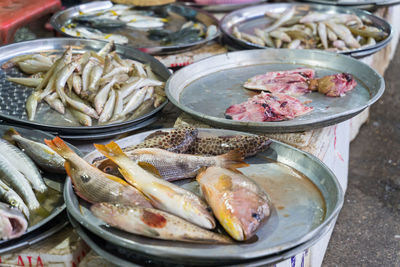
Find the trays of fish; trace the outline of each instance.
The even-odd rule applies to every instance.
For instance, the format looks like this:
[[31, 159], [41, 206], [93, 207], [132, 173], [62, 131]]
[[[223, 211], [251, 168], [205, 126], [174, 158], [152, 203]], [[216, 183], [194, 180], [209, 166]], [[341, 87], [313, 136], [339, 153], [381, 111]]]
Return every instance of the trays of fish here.
[[115, 5], [109, 1], [98, 1], [84, 4], [72, 7], [57, 13], [52, 17], [51, 22], [52, 26], [63, 35], [74, 37], [103, 40], [107, 41], [112, 40], [119, 44], [132, 46], [150, 54], [164, 54], [175, 53], [189, 50], [203, 45], [219, 36], [218, 21], [211, 15], [202, 10], [182, 5], [174, 4], [143, 8], [126, 5]]
[[228, 40], [243, 49], [256, 48], [278, 48], [301, 49], [316, 49], [349, 55], [358, 58], [364, 57], [375, 53], [387, 45], [392, 38], [393, 32], [391, 25], [383, 19], [376, 16], [366, 11], [334, 6], [311, 4], [279, 3], [254, 6], [234, 11], [225, 16], [220, 23], [220, 28]]
[[[65, 160], [44, 144], [44, 138], [51, 139], [55, 137], [40, 131], [23, 128], [0, 125], [0, 148], [2, 152], [0, 156], [0, 194], [1, 224], [0, 249], [1, 253], [26, 246], [28, 241], [32, 243], [49, 236], [64, 226], [64, 221], [55, 218], [66, 217], [62, 212], [66, 209], [62, 194], [66, 175], [64, 167]], [[81, 154], [76, 148], [72, 147], [76, 154]], [[50, 223], [57, 220], [56, 224]]]
[[0, 118], [11, 123], [25, 125], [57, 134], [78, 136], [99, 135], [105, 136], [116, 131], [128, 131], [133, 128], [145, 127], [167, 103], [164, 90], [164, 85], [171, 73], [161, 63], [149, 55], [133, 48], [116, 45], [112, 42], [67, 38], [51, 38], [17, 43], [6, 46], [0, 47]]
[[304, 131], [331, 125], [351, 118], [379, 99], [383, 93], [385, 86], [383, 78], [373, 69], [360, 61], [347, 56], [322, 51], [290, 49], [255, 49], [251, 50], [234, 52], [208, 58], [188, 66], [174, 73], [166, 85], [166, 94], [171, 102], [185, 112], [213, 126], [264, 133], [275, 133]]
[[334, 174], [320, 161], [312, 155], [266, 137], [228, 130], [182, 128], [146, 132], [130, 136], [105, 145], [95, 144], [96, 150], [81, 158], [73, 153], [59, 137], [45, 142], [67, 161], [66, 169], [70, 176], [64, 187], [64, 197], [70, 217], [94, 235], [141, 258], [146, 258], [178, 264], [201, 265], [223, 265], [249, 261], [267, 257], [285, 257], [299, 252], [297, 247], [305, 244], [309, 246], [331, 227], [343, 203], [343, 192]]

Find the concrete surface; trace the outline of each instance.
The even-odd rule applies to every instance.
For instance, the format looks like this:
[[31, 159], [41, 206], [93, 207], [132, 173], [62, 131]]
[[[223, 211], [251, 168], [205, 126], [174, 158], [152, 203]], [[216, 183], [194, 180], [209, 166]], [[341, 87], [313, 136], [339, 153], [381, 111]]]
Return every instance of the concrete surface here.
[[331, 239], [323, 264], [324, 266], [400, 266], [400, 116], [399, 112], [400, 108], [400, 47], [398, 47], [396, 54], [385, 74], [386, 90], [382, 98], [372, 106], [368, 123], [363, 125], [358, 136], [350, 145], [349, 180], [344, 206], [340, 214]]

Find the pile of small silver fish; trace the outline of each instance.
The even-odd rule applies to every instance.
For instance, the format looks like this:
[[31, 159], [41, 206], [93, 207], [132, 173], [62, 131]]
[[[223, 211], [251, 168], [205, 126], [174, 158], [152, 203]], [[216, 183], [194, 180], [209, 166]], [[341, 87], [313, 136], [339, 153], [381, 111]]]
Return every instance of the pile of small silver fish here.
[[59, 57], [54, 57], [50, 55], [32, 54], [15, 57], [3, 65], [3, 69], [16, 65], [25, 73], [33, 76], [27, 78], [7, 77], [9, 81], [36, 88], [26, 101], [26, 109], [29, 120], [34, 120], [38, 104], [43, 100], [53, 109], [62, 114], [69, 112], [83, 126], [93, 126], [93, 119], [97, 120], [97, 125], [113, 123], [129, 120], [139, 117], [156, 107], [166, 100], [164, 89], [164, 85], [152, 71], [149, 66], [137, 61], [129, 59], [121, 59], [116, 51], [112, 51], [114, 47], [114, 42], [109, 42], [97, 53], [93, 51], [87, 51], [83, 53], [74, 53], [71, 46]]
[[388, 34], [382, 30], [374, 26], [371, 20], [365, 17], [360, 17], [354, 14], [345, 14], [323, 13], [314, 11], [310, 11], [304, 15], [302, 11], [297, 11], [295, 6], [281, 13], [271, 12], [266, 12], [265, 16], [275, 21], [265, 28], [255, 28], [253, 34], [241, 32], [234, 26], [232, 33], [236, 38], [252, 43], [258, 46], [276, 48], [303, 49], [323, 49], [329, 51], [344, 51], [369, 47], [387, 38]]
[[[37, 166], [41, 168], [58, 172], [64, 172], [63, 167], [64, 159], [44, 144], [28, 139], [22, 136], [11, 128], [4, 136], [5, 139], [0, 138], [0, 149], [2, 152], [0, 158], [0, 238], [5, 240], [19, 237], [26, 231], [31, 212], [38, 210], [41, 206], [35, 194], [46, 192], [47, 187]], [[21, 149], [13, 145], [14, 141]]]
[[[146, 31], [154, 29], [160, 31], [158, 34], [150, 33], [149, 38], [156, 38], [161, 34], [165, 35], [163, 42], [166, 43], [189, 42], [192, 40], [182, 36], [189, 34], [185, 32], [189, 29], [191, 30], [190, 34], [191, 38], [207, 38], [210, 36], [215, 36], [217, 29], [215, 25], [207, 27], [203, 24], [199, 22], [189, 21], [181, 26], [181, 30], [177, 32], [171, 37], [172, 33], [162, 29], [170, 20], [166, 17], [162, 17], [158, 15], [152, 10], [140, 10], [128, 5], [113, 5], [112, 7], [103, 10], [86, 13], [80, 12], [79, 15], [71, 19], [65, 26], [61, 27], [61, 31], [72, 36], [104, 40], [112, 40], [119, 44], [125, 44], [129, 42], [128, 38], [122, 34], [124, 32], [115, 33], [114, 30], [124, 28], [134, 30]], [[171, 11], [168, 12], [164, 15], [170, 15]], [[174, 13], [173, 16], [182, 16]]]
[[[271, 204], [268, 195], [253, 181], [239, 172], [236, 168], [248, 166], [243, 160], [244, 152], [232, 150], [222, 155], [210, 156], [180, 154], [155, 147], [131, 148], [129, 156], [113, 141], [106, 145], [95, 144], [96, 149], [118, 166], [123, 178], [103, 172], [76, 155], [59, 137], [52, 140], [45, 140], [46, 144], [66, 160], [66, 170], [72, 181], [77, 195], [93, 204], [90, 209], [93, 214], [109, 225], [134, 234], [159, 239], [201, 243], [228, 244], [233, 242], [232, 238], [237, 241], [247, 240], [253, 236], [259, 227], [270, 215]], [[187, 136], [193, 134], [193, 129], [177, 132], [179, 129], [168, 132], [161, 132], [144, 141], [141, 145], [163, 144], [164, 140], [179, 139], [185, 144]], [[203, 196], [170, 182], [179, 179], [196, 178], [202, 190]], [[218, 221], [231, 237], [212, 230], [216, 228]], [[258, 151], [266, 150], [266, 145]], [[176, 143], [168, 146], [177, 147]], [[183, 138], [176, 138], [178, 134]], [[264, 141], [270, 141], [264, 137]]]

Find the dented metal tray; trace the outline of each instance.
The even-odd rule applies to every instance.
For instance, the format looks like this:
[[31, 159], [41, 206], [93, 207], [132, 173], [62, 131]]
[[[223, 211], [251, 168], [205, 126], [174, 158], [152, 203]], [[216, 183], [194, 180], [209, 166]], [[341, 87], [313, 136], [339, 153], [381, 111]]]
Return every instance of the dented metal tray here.
[[[113, 131], [130, 126], [137, 125], [142, 122], [155, 116], [168, 103], [166, 101], [156, 108], [141, 117], [131, 120], [104, 125], [82, 126], [75, 120], [69, 112], [63, 115], [50, 108], [48, 104], [43, 102], [39, 104], [34, 121], [28, 121], [25, 106], [26, 100], [32, 92], [33, 88], [22, 86], [6, 80], [6, 76], [25, 76], [16, 66], [8, 69], [4, 69], [0, 68], [0, 119], [15, 124], [23, 125], [42, 130], [63, 135], [80, 135], [97, 134], [102, 132]], [[68, 46], [72, 46], [75, 51], [91, 50], [98, 51], [107, 43], [103, 41], [82, 39], [66, 38], [50, 38], [48, 39], [41, 39], [12, 44], [0, 47], [0, 65], [14, 57], [26, 54], [43, 52], [56, 53], [62, 53]], [[151, 56], [136, 49], [125, 46], [116, 45], [116, 50], [121, 57], [138, 60], [143, 63], [150, 64], [152, 69], [164, 82], [169, 78], [170, 74], [169, 70], [161, 63]]]
[[[213, 40], [220, 35], [220, 31], [218, 28], [215, 35], [196, 42], [179, 44], [163, 45], [157, 41], [152, 41], [147, 38], [147, 33], [146, 29], [140, 29], [136, 30], [131, 28], [123, 28], [112, 32], [128, 37], [129, 41], [126, 45], [136, 48], [144, 52], [155, 55], [170, 54], [181, 52], [193, 49], [204, 45], [208, 42]], [[112, 1], [96, 1], [94, 2], [86, 3], [68, 8], [53, 15], [50, 22], [53, 27], [61, 34], [65, 36], [75, 37], [67, 34], [60, 29], [70, 20], [81, 13], [85, 13], [104, 10], [113, 6]], [[158, 9], [172, 8], [178, 10], [183, 14], [200, 22], [207, 26], [214, 25], [218, 27], [218, 21], [215, 17], [203, 10], [183, 5], [175, 4], [167, 5], [156, 7]], [[169, 21], [168, 29], [175, 30], [177, 25], [181, 26], [183, 23], [175, 19], [175, 21]]]
[[340, 51], [336, 53], [348, 55], [358, 58], [364, 57], [375, 53], [386, 46], [390, 41], [393, 35], [393, 30], [391, 25], [385, 20], [366, 11], [347, 7], [342, 7], [326, 5], [294, 3], [268, 3], [266, 4], [248, 7], [231, 12], [223, 17], [220, 22], [220, 28], [224, 35], [230, 40], [244, 49], [260, 48], [271, 49], [267, 47], [261, 46], [236, 38], [232, 33], [232, 29], [236, 26], [240, 31], [253, 34], [254, 28], [264, 28], [274, 21], [264, 15], [266, 11], [277, 13], [283, 12], [294, 6], [299, 14], [306, 14], [310, 11], [323, 12], [335, 14], [354, 14], [360, 17], [364, 17], [372, 21], [374, 26], [379, 28], [388, 34], [387, 38], [373, 45], [356, 49]]
[[[196, 244], [152, 239], [128, 233], [108, 226], [90, 212], [90, 204], [79, 198], [74, 192], [70, 179], [67, 180], [64, 189], [64, 197], [69, 214], [85, 228], [111, 243], [144, 255], [182, 264], [206, 265], [213, 264], [231, 264], [256, 258], [270, 256], [293, 248], [311, 240], [329, 227], [338, 214], [343, 202], [343, 192], [334, 174], [318, 159], [312, 155], [277, 141], [273, 141], [269, 149], [245, 160], [250, 166], [239, 170], [253, 179], [268, 192], [273, 203], [272, 214], [265, 224], [260, 227], [255, 236], [246, 242], [229, 245]], [[199, 136], [233, 136], [247, 133], [226, 130], [208, 129], [199, 129]], [[136, 144], [144, 140], [144, 138], [155, 131], [149, 131], [121, 139], [116, 141], [121, 147]], [[98, 151], [93, 151], [84, 157], [89, 162], [101, 155]]]
[[[244, 51], [232, 52], [208, 58], [192, 64], [174, 73], [166, 85], [166, 94], [171, 102], [185, 112], [213, 126], [229, 128], [238, 130], [274, 133], [304, 131], [327, 126], [335, 124], [351, 118], [378, 100], [384, 92], [385, 85], [383, 77], [366, 64], [347, 56], [315, 50], [265, 49], [257, 49]], [[316, 72], [316, 77], [345, 72], [352, 74], [358, 84], [355, 88], [343, 97], [328, 97], [322, 94], [314, 92], [298, 97], [301, 102], [313, 101], [306, 106], [311, 106], [315, 109], [309, 113], [291, 120], [274, 122], [249, 122], [235, 121], [225, 118], [224, 113], [229, 106], [243, 102], [254, 95], [261, 93], [258, 91], [248, 90], [243, 87], [243, 83], [253, 76], [271, 71], [290, 70], [299, 67], [313, 68]]]

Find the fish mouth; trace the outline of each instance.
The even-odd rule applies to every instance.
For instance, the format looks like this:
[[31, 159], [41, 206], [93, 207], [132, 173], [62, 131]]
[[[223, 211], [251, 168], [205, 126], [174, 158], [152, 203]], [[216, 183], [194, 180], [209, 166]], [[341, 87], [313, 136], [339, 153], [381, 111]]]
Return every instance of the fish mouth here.
[[12, 228], [11, 235], [10, 233], [10, 238], [13, 238], [18, 237], [24, 232], [24, 228], [19, 219], [17, 218], [10, 217], [9, 220], [10, 224]]

